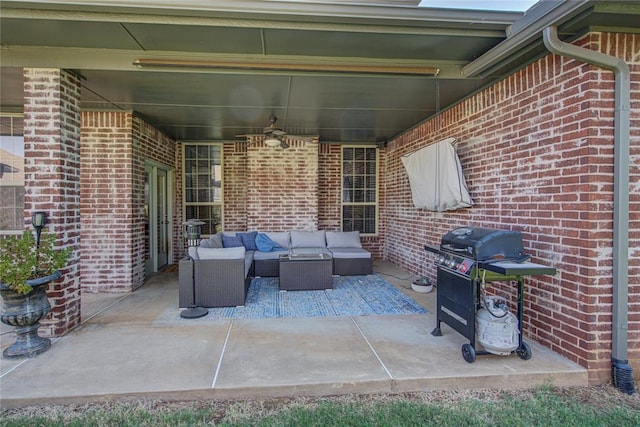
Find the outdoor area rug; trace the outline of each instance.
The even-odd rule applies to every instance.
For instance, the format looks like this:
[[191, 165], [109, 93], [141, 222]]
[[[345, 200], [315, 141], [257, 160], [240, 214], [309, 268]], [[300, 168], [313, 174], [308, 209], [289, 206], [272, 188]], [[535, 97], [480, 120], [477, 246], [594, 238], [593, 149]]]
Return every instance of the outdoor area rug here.
[[278, 278], [256, 278], [252, 280], [244, 306], [232, 307], [209, 308], [208, 315], [199, 319], [183, 319], [179, 317], [180, 310], [176, 308], [167, 309], [156, 321], [160, 323], [168, 322], [173, 323], [177, 320], [192, 322], [220, 319], [246, 319], [292, 317], [324, 317], [347, 316], [388, 315], [425, 314], [427, 310], [382, 278], [376, 275], [365, 276], [333, 276], [334, 289], [326, 290], [280, 291], [278, 287]]

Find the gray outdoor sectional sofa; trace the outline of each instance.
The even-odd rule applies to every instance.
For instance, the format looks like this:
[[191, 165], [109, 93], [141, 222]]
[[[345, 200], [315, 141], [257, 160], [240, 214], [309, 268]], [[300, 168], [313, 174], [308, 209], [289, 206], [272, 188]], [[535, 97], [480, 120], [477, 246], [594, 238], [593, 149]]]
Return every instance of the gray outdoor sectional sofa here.
[[189, 249], [189, 257], [179, 261], [179, 308], [192, 306], [193, 282], [195, 285], [196, 305], [204, 307], [219, 307], [244, 305], [247, 292], [253, 277], [279, 277], [279, 259], [281, 254], [324, 251], [332, 256], [333, 275], [363, 275], [372, 274], [373, 264], [371, 253], [362, 248], [359, 232], [311, 231], [294, 230], [282, 232], [223, 232], [202, 240], [199, 247]]

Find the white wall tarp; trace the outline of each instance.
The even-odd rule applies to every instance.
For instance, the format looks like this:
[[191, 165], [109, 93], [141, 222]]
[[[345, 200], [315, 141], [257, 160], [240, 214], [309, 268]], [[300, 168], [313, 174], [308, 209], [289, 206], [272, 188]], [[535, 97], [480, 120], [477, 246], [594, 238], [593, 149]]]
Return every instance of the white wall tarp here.
[[434, 211], [443, 211], [469, 207], [473, 204], [465, 182], [460, 161], [453, 145], [455, 138], [448, 138], [404, 156], [401, 159], [409, 178], [414, 206], [418, 208], [423, 208]]

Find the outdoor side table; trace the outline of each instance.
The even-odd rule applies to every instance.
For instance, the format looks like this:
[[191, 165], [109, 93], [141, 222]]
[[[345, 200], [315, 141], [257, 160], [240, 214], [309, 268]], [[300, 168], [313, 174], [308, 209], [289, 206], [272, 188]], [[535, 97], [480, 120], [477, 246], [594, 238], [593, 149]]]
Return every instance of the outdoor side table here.
[[281, 255], [279, 259], [279, 286], [280, 290], [317, 290], [332, 289], [332, 275], [333, 261], [331, 255], [323, 251], [314, 252], [305, 252], [297, 253], [291, 250], [291, 253]]

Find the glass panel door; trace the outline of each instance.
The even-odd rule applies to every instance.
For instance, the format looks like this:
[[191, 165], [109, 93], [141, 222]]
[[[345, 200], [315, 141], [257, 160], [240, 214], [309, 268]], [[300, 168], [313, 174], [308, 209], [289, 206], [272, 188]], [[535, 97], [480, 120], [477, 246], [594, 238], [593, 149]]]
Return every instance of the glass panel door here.
[[171, 198], [171, 171], [149, 163], [145, 167], [145, 202], [146, 226], [145, 263], [145, 274], [149, 275], [160, 270], [171, 261], [172, 253], [171, 241], [172, 237], [171, 206], [169, 202]]
[[156, 212], [157, 217], [156, 221], [157, 227], [157, 251], [158, 263], [156, 267], [156, 270], [161, 268], [167, 265], [168, 260], [169, 244], [168, 240], [169, 232], [168, 227], [169, 221], [167, 209], [168, 205], [167, 188], [167, 173], [163, 170], [157, 169], [157, 174], [156, 179], [157, 183], [156, 188], [156, 203], [157, 207]]

